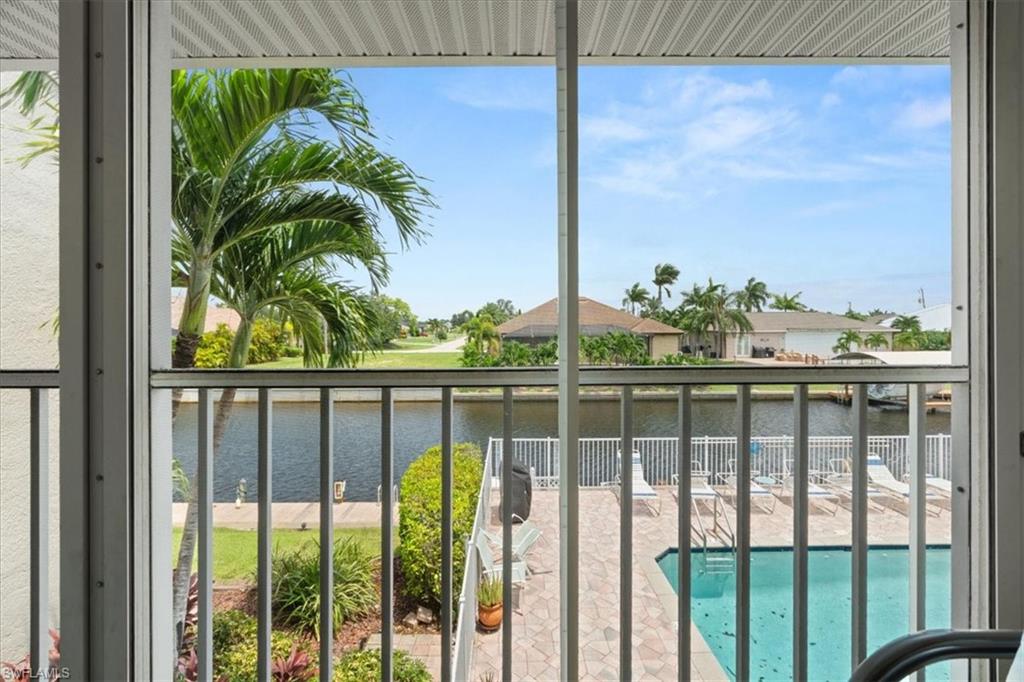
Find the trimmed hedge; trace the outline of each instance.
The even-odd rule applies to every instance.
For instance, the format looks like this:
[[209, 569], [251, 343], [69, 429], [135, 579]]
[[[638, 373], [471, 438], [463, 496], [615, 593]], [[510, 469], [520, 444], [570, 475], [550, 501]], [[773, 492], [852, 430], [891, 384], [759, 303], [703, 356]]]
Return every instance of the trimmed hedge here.
[[[409, 465], [401, 480], [398, 559], [402, 571], [404, 590], [407, 596], [423, 604], [436, 607], [441, 604], [441, 448], [436, 446], [429, 449]], [[462, 581], [465, 558], [465, 542], [472, 530], [483, 469], [483, 457], [480, 449], [475, 443], [458, 443], [453, 447], [453, 489], [452, 493], [453, 549], [453, 599], [457, 597]]]
[[[370, 649], [349, 652], [343, 656], [337, 663], [332, 676], [332, 682], [363, 682], [381, 679], [380, 649]], [[394, 682], [432, 682], [432, 677], [423, 663], [401, 650], [394, 650], [392, 658], [393, 676]]]

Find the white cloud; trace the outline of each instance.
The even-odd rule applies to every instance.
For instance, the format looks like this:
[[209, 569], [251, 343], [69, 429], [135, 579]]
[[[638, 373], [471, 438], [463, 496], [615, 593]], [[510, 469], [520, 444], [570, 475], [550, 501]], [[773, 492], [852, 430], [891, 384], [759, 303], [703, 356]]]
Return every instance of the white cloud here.
[[650, 135], [650, 131], [629, 121], [614, 117], [583, 117], [580, 122], [580, 134], [585, 138], [598, 142], [613, 142], [618, 141], [629, 142], [647, 139]]
[[683, 79], [678, 85], [678, 90], [674, 104], [685, 108], [696, 104], [706, 108], [739, 103], [751, 100], [759, 100], [770, 99], [773, 95], [772, 87], [766, 79], [760, 79], [751, 83], [732, 82], [703, 73], [697, 73]]
[[897, 115], [894, 121], [895, 126], [902, 129], [915, 130], [927, 129], [946, 124], [950, 122], [951, 114], [951, 100], [949, 96], [930, 99], [916, 99], [902, 109]]
[[794, 119], [792, 112], [783, 110], [777, 111], [770, 111], [730, 106], [721, 108], [692, 122], [687, 128], [685, 134], [689, 154], [698, 154], [716, 152], [722, 152], [739, 148], [759, 138], [763, 141], [770, 134], [791, 123]]
[[509, 82], [497, 83], [488, 83], [475, 79], [458, 81], [445, 89], [443, 94], [451, 101], [477, 109], [494, 110], [530, 111], [554, 113], [554, 100], [550, 92], [532, 87], [526, 83]]
[[630, 194], [667, 200], [684, 198], [685, 194], [681, 190], [680, 163], [678, 159], [628, 159], [618, 163], [611, 173], [590, 176], [585, 179], [604, 189]]
[[830, 92], [822, 96], [820, 103], [820, 107], [823, 109], [829, 109], [839, 105], [842, 100], [838, 94]]

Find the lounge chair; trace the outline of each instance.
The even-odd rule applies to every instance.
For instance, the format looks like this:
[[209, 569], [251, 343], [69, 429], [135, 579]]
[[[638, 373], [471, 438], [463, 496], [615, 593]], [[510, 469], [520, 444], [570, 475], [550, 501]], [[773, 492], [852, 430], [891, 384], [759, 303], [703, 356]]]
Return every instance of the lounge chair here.
[[[872, 483], [894, 496], [909, 503], [911, 491], [910, 484], [896, 479], [879, 455], [869, 454], [867, 458], [867, 472]], [[936, 493], [925, 490], [926, 501], [934, 502], [939, 499]]]
[[[513, 533], [511, 549], [514, 559], [521, 561], [529, 567], [527, 561], [527, 555], [535, 543], [540, 539], [542, 532], [532, 521], [522, 519], [513, 513], [513, 519], [519, 519], [521, 523], [514, 529]], [[498, 547], [503, 547], [503, 539], [500, 534], [487, 531], [481, 531], [484, 536]]]
[[[632, 502], [644, 502], [654, 515], [659, 515], [661, 511], [661, 500], [657, 493], [645, 478], [639, 452], [633, 451], [631, 460]], [[615, 482], [601, 484], [611, 487], [617, 491], [621, 491], [621, 472]], [[621, 452], [618, 456], [621, 471]], [[620, 493], [616, 492], [617, 496], [621, 499]], [[657, 508], [653, 505], [657, 501]]]
[[[776, 501], [776, 497], [755, 478], [759, 472], [751, 469], [750, 492], [750, 497], [752, 501], [759, 501], [763, 503], [768, 502], [766, 509], [770, 514], [774, 512]], [[734, 497], [738, 495], [738, 478], [735, 473], [736, 461], [734, 458], [728, 461], [729, 472], [725, 476], [725, 481], [733, 490]]]
[[[809, 502], [822, 502], [831, 501], [833, 504], [830, 511], [833, 516], [837, 513], [839, 506], [839, 496], [814, 482], [809, 479], [807, 493]], [[792, 459], [786, 459], [783, 465], [783, 478], [781, 495], [788, 495], [791, 499], [795, 493], [795, 477], [792, 473]], [[816, 472], [809, 471], [808, 476], [814, 476]]]
[[[502, 564], [496, 562], [484, 535], [480, 532], [475, 541], [475, 545], [480, 563], [481, 563], [483, 577], [488, 577], [500, 580], [502, 579], [503, 568]], [[524, 561], [513, 559], [512, 566], [512, 574], [511, 579], [513, 584], [526, 582], [527, 573], [526, 566]]]
[[[826, 474], [824, 481], [826, 486], [842, 496], [853, 499], [853, 478], [847, 458], [831, 460], [832, 473]], [[868, 484], [866, 493], [870, 506], [872, 499], [887, 498], [886, 493]], [[875, 505], [880, 509], [884, 508], [876, 500]]]
[[[699, 503], [710, 504], [713, 515], [711, 529], [717, 532], [720, 528], [726, 535], [730, 546], [734, 546], [734, 539], [724, 507], [724, 501], [720, 493], [710, 485], [710, 473], [702, 471], [691, 471], [690, 504], [692, 509], [691, 526], [695, 523], [705, 543], [707, 538], [707, 527], [702, 516]], [[679, 479], [678, 474], [673, 474], [671, 480], [673, 485], [671, 492], [678, 504], [678, 489]], [[721, 517], [722, 523], [718, 523]]]
[[948, 479], [937, 477], [928, 476], [926, 479], [926, 484], [930, 487], [947, 497], [951, 496], [952, 490], [952, 482]]

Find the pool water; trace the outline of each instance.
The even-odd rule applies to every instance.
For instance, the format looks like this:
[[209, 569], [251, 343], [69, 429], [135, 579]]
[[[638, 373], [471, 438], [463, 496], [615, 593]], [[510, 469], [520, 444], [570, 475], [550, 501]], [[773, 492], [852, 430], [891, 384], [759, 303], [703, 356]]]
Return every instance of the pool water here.
[[[851, 555], [848, 548], [830, 549], [811, 549], [808, 559], [808, 673], [812, 680], [847, 680], [851, 673]], [[792, 576], [793, 554], [791, 549], [754, 549], [751, 554], [751, 636], [750, 651], [752, 680], [792, 679]], [[868, 553], [868, 654], [886, 642], [909, 632], [909, 551], [905, 548], [871, 548]], [[692, 619], [724, 670], [735, 680], [735, 571], [719, 572], [705, 570], [705, 554], [697, 549], [691, 553], [692, 587]], [[950, 627], [950, 549], [938, 547], [926, 550], [926, 624], [928, 628]], [[674, 589], [678, 590], [678, 551], [671, 548], [657, 562]], [[950, 679], [950, 663], [942, 663], [927, 668], [929, 679]]]

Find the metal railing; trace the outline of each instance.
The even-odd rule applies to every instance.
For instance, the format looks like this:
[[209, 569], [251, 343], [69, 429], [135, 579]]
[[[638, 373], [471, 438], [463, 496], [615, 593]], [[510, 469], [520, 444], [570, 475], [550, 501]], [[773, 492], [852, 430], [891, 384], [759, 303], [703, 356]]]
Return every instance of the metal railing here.
[[[491, 506], [490, 498], [493, 482], [492, 474], [488, 466], [483, 468], [472, 530], [465, 540], [466, 548], [462, 586], [460, 594], [452, 664], [452, 680], [471, 680], [475, 631], [475, 614], [477, 606], [477, 589], [480, 581], [479, 563], [474, 544], [478, 534], [486, 529]], [[493, 438], [485, 455], [485, 462], [492, 461]]]
[[50, 530], [49, 517], [50, 482], [49, 463], [50, 459], [49, 442], [49, 407], [50, 391], [59, 389], [58, 371], [4, 371], [0, 372], [0, 388], [26, 390], [29, 395], [29, 466], [30, 482], [29, 493], [30, 545], [29, 549], [30, 589], [29, 612], [29, 654], [33, 675], [41, 677], [47, 674], [50, 644], [49, 629], [49, 556], [48, 547]]
[[[618, 453], [621, 447], [620, 438], [579, 438], [579, 484], [581, 488], [600, 487], [619, 473]], [[534, 484], [539, 487], [557, 487], [559, 482], [559, 444], [557, 438], [514, 438], [514, 458], [530, 468]], [[691, 437], [690, 469], [708, 473], [713, 481], [722, 482], [734, 473], [738, 439], [734, 437]], [[633, 450], [639, 453], [646, 478], [653, 486], [667, 486], [678, 472], [678, 437], [633, 437]], [[751, 438], [750, 457], [752, 470], [779, 480], [789, 475], [795, 455], [795, 439], [791, 436], [757, 436]], [[812, 472], [831, 473], [839, 460], [849, 460], [853, 450], [853, 438], [848, 436], [809, 437], [809, 467]], [[903, 479], [909, 472], [908, 450], [909, 435], [889, 435], [868, 437], [868, 451], [879, 456], [896, 478]], [[929, 477], [949, 480], [951, 468], [951, 435], [934, 434], [926, 436], [926, 472]], [[498, 476], [503, 452], [501, 438], [491, 437], [488, 445], [492, 475]]]
[[[331, 680], [332, 605], [333, 475], [333, 388], [377, 388], [381, 390], [381, 626], [382, 678], [390, 681], [393, 650], [393, 460], [394, 390], [405, 388], [436, 388], [442, 395], [442, 545], [449, 546], [442, 553], [442, 680], [456, 679], [472, 661], [471, 636], [475, 562], [472, 549], [468, 553], [460, 603], [459, 631], [453, 638], [452, 531], [452, 390], [467, 387], [494, 387], [502, 389], [503, 417], [501, 448], [512, 450], [514, 387], [557, 386], [558, 376], [555, 368], [482, 370], [174, 370], [151, 373], [152, 389], [199, 388], [198, 468], [200, 597], [197, 646], [201, 672], [212, 672], [212, 426], [213, 388], [260, 388], [259, 433], [259, 559], [257, 573], [258, 669], [265, 680], [269, 669], [271, 618], [269, 596], [272, 592], [269, 552], [273, 536], [270, 476], [272, 456], [271, 421], [274, 389], [320, 388], [321, 624], [320, 680]], [[627, 450], [637, 444], [659, 460], [651, 463], [655, 477], [669, 476], [674, 451], [675, 471], [683, 471], [695, 457], [706, 457], [713, 465], [729, 455], [710, 455], [718, 445], [710, 444], [710, 453], [696, 452], [702, 439], [692, 437], [691, 387], [699, 385], [736, 385], [737, 435], [733, 451], [750, 452], [750, 405], [752, 384], [794, 385], [794, 437], [783, 443], [764, 442], [766, 456], [792, 457], [792, 471], [797, 483], [794, 501], [794, 671], [807, 671], [807, 488], [799, 483], [808, 479], [814, 462], [808, 430], [807, 385], [830, 383], [853, 384], [853, 437], [834, 446], [852, 455], [852, 666], [866, 658], [867, 455], [874, 444], [867, 433], [867, 383], [906, 383], [918, 386], [910, 394], [910, 433], [898, 456], [905, 458], [911, 486], [911, 575], [923, 577], [926, 450], [924, 384], [967, 382], [968, 373], [965, 367], [820, 366], [804, 368], [734, 366], [717, 367], [589, 368], [580, 371], [580, 385], [622, 388], [621, 428]], [[737, 461], [736, 546], [736, 675], [742, 680], [750, 672], [750, 489], [751, 457], [738, 457]], [[632, 387], [671, 387], [678, 392], [677, 437], [647, 441], [633, 436]], [[631, 677], [630, 615], [633, 545], [630, 505], [621, 505], [620, 678]], [[34, 449], [44, 450], [42, 400], [44, 389], [56, 386], [56, 375], [1, 372], [0, 387], [31, 389], [41, 410], [33, 412]], [[690, 671], [690, 603], [688, 563], [682, 561], [678, 597], [678, 666], [681, 678]], [[33, 522], [33, 574], [38, 582], [45, 559], [45, 510], [40, 499], [46, 472], [35, 452]], [[511, 478], [511, 459], [502, 458], [502, 565], [507, 603], [511, 603], [511, 504], [505, 492]], [[33, 585], [33, 660], [43, 660], [45, 587]], [[501, 642], [503, 680], [512, 678], [512, 608], [505, 609]], [[689, 546], [691, 506], [678, 505], [679, 547]], [[486, 523], [490, 477], [483, 477], [476, 524]], [[923, 617], [913, 605], [923, 603], [924, 580], [918, 579], [912, 592], [912, 617], [923, 627]], [[570, 610], [559, 627], [578, 632], [579, 614]], [[678, 477], [678, 498], [689, 499], [690, 476]], [[562, 556], [559, 570], [572, 576], [580, 569]], [[628, 476], [623, 477], [623, 495], [628, 494]], [[570, 488], [561, 480], [560, 492]]]

